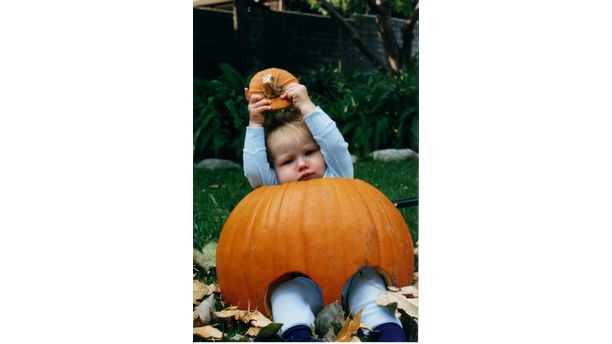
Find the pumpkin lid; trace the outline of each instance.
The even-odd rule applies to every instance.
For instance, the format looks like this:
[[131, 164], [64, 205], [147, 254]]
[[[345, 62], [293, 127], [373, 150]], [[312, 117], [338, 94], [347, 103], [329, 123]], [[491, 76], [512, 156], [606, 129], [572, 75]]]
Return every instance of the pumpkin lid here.
[[299, 83], [298, 79], [290, 73], [285, 70], [277, 68], [269, 68], [258, 72], [252, 77], [249, 86], [249, 96], [256, 94], [260, 94], [272, 101], [271, 105], [271, 109], [274, 110], [282, 109], [290, 106], [292, 104], [289, 100], [280, 98], [280, 95], [282, 95], [290, 84]]

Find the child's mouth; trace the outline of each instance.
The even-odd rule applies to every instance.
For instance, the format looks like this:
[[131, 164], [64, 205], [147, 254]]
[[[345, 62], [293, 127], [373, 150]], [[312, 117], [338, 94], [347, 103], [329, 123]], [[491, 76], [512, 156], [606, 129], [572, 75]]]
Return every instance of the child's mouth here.
[[304, 181], [309, 180], [314, 178], [314, 173], [308, 173], [304, 175], [299, 178], [298, 181]]

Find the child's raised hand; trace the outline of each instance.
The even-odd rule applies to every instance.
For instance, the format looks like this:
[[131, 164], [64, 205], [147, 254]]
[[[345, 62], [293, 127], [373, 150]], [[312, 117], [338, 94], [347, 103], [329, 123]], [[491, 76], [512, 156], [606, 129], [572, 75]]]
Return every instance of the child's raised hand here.
[[250, 97], [248, 93], [248, 88], [244, 88], [245, 97], [248, 102], [248, 109], [250, 122], [249, 123], [249, 127], [262, 127], [264, 123], [265, 119], [265, 111], [272, 109], [270, 108], [271, 100], [266, 98], [259, 94], [255, 94]]
[[291, 100], [295, 108], [304, 116], [310, 114], [316, 107], [310, 99], [306, 87], [303, 85], [298, 83], [289, 85], [284, 93], [279, 97], [284, 98]]

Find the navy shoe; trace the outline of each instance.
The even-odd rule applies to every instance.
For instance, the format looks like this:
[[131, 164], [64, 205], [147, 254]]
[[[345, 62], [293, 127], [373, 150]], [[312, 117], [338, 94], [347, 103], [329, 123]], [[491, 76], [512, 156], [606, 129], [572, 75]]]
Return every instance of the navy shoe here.
[[380, 342], [406, 342], [406, 338], [402, 327], [396, 323], [388, 322], [375, 327], [373, 332], [371, 333], [370, 338], [371, 341]]
[[297, 325], [290, 328], [283, 332], [282, 337], [284, 340], [292, 342], [320, 342], [322, 341], [313, 337], [312, 332], [309, 326], [303, 325]]

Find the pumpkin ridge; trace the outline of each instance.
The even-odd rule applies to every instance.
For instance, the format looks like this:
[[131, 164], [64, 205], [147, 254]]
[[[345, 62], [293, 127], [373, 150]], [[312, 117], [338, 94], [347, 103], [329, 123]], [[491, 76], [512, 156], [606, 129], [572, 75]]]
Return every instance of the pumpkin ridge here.
[[[394, 263], [398, 256], [394, 245], [390, 244], [393, 239], [388, 235], [389, 229], [388, 227], [391, 222], [387, 213], [390, 212], [383, 206], [384, 202], [390, 202], [384, 194], [379, 193], [379, 190], [375, 189], [366, 189], [366, 192], [371, 194], [370, 199], [378, 199], [380, 202], [370, 202], [368, 207], [372, 207], [371, 211], [374, 211], [381, 214], [382, 218], [382, 222], [380, 225], [376, 224], [376, 233], [380, 248], [378, 253], [379, 255], [378, 264], [381, 270], [386, 270], [384, 267]], [[383, 247], [387, 249], [391, 246], [392, 255], [383, 255], [381, 251]], [[380, 235], [380, 231], [384, 231], [385, 235]]]
[[[278, 213], [283, 208], [278, 207], [272, 208], [272, 205], [275, 201], [278, 191], [279, 190], [283, 190], [283, 186], [266, 186], [266, 192], [262, 198], [266, 200], [265, 205], [260, 214], [258, 226], [255, 226], [254, 230], [249, 231], [250, 235], [249, 242], [254, 242], [250, 237], [259, 238], [264, 238], [267, 236], [263, 233], [270, 231], [269, 216], [271, 209], [276, 209]], [[263, 298], [268, 285], [264, 286], [264, 290], [260, 290], [261, 286], [259, 281], [265, 274], [263, 274], [259, 271], [252, 271], [254, 275], [253, 278], [247, 278], [247, 288], [254, 291]], [[268, 262], [269, 256], [255, 254], [248, 257], [255, 261], [255, 266], [265, 269], [269, 266]], [[260, 243], [257, 239], [255, 247], [249, 246], [250, 252], [258, 252], [258, 246], [262, 246], [266, 248], [270, 247], [274, 248], [275, 244], [275, 239], [273, 243], [262, 239]], [[269, 250], [264, 249], [264, 252]]]
[[[392, 253], [392, 259], [389, 263], [397, 266], [401, 266], [401, 259], [407, 254], [408, 261], [407, 262], [413, 269], [414, 263], [414, 258], [410, 258], [412, 255], [408, 252], [412, 252], [413, 248], [412, 240], [408, 226], [406, 223], [403, 231], [398, 231], [394, 230], [388, 226], [389, 224], [396, 223], [401, 219], [404, 224], [405, 222], [402, 215], [385, 195], [379, 189], [371, 189], [367, 191], [381, 200], [378, 202], [374, 202], [375, 206], [382, 216], [387, 225], [381, 227], [380, 228], [385, 231], [385, 237], [390, 241], [405, 242], [410, 246], [401, 247], [398, 245], [391, 245], [387, 244], [381, 247], [391, 247]], [[392, 273], [381, 267], [381, 268], [390, 280], [386, 283], [397, 284], [399, 278], [401, 277], [396, 273]], [[412, 283], [412, 276], [409, 274], [409, 284]], [[392, 208], [397, 211], [388, 211]], [[386, 264], [382, 264], [380, 265], [389, 266]]]
[[[364, 267], [369, 267], [370, 256], [372, 253], [371, 247], [373, 242], [377, 243], [380, 248], [381, 244], [377, 229], [377, 225], [374, 219], [375, 217], [372, 212], [370, 208], [370, 202], [373, 201], [366, 196], [364, 196], [364, 189], [360, 187], [356, 189], [359, 196], [363, 200], [364, 207], [370, 220], [369, 228], [367, 229], [370, 233], [366, 254], [364, 258]], [[382, 262], [381, 255], [381, 249], [377, 249], [378, 257], [378, 262]]]
[[[354, 231], [359, 228], [354, 227], [354, 222], [349, 219], [349, 222], [345, 221], [343, 217], [346, 216], [354, 216], [355, 205], [351, 197], [346, 196], [346, 189], [352, 187], [344, 180], [342, 180], [343, 187], [338, 187], [338, 185], [334, 184], [334, 188], [339, 204], [341, 204], [343, 210], [345, 209], [348, 211], [341, 211], [342, 216], [340, 216], [341, 226], [340, 228], [344, 231]], [[350, 259], [349, 255], [343, 255], [342, 260], [342, 264], [345, 266], [350, 266]], [[346, 283], [350, 277], [342, 276], [342, 286]], [[340, 295], [335, 296], [339, 297]]]

